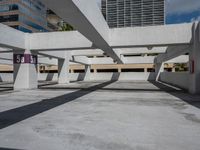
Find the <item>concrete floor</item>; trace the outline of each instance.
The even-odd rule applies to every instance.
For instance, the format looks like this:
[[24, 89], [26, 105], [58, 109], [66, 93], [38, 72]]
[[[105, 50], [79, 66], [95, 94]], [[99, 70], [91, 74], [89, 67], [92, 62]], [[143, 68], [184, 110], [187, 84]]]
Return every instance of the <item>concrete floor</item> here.
[[[192, 96], [178, 89], [175, 89], [159, 83], [141, 82], [76, 82], [69, 85], [48, 85], [36, 90], [17, 91], [7, 90], [0, 91], [0, 150], [6, 149], [15, 150], [19, 149], [28, 150], [200, 150], [200, 96]], [[12, 88], [12, 84], [5, 84], [1, 83], [0, 88]]]

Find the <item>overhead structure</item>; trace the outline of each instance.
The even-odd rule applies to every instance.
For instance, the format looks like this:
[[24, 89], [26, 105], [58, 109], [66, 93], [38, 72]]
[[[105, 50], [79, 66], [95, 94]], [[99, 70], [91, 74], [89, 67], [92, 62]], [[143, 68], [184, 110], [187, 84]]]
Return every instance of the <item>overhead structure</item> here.
[[[24, 89], [37, 88], [38, 73], [37, 68], [38, 63], [44, 64], [57, 65], [58, 67], [58, 82], [61, 84], [69, 83], [71, 76], [75, 75], [79, 79], [79, 75], [72, 72], [68, 72], [70, 64], [74, 64], [78, 63], [83, 65], [85, 69], [85, 75], [87, 79], [93, 79], [97, 77], [103, 80], [105, 76], [95, 71], [91, 72], [91, 65], [104, 65], [108, 64], [112, 65], [123, 64], [129, 65], [130, 64], [153, 64], [155, 67], [155, 73], [149, 72], [144, 73], [145, 79], [152, 79], [162, 81], [182, 87], [186, 88], [191, 93], [200, 93], [200, 36], [200, 27], [199, 22], [174, 25], [168, 25], [144, 27], [135, 27], [115, 29], [109, 29], [95, 1], [83, 0], [61, 0], [57, 1], [53, 0], [42, 0], [45, 4], [66, 21], [75, 27], [79, 31], [61, 32], [31, 33], [25, 33], [16, 30], [5, 25], [0, 24], [0, 52], [0, 64], [11, 64], [13, 61], [14, 73], [14, 89]], [[164, 72], [164, 63], [186, 63], [189, 67], [189, 71], [184, 73], [168, 73]], [[137, 75], [131, 74], [130, 76], [118, 70], [118, 74], [110, 75], [109, 77], [130, 78]], [[183, 82], [178, 82], [179, 79]], [[80, 76], [81, 79], [84, 77]]]
[[69, 23], [95, 45], [96, 47], [101, 49], [108, 55], [112, 58], [119, 63], [123, 63], [119, 57], [113, 50], [110, 46], [109, 43], [109, 28], [103, 17], [100, 10], [97, 5], [96, 1], [82, 0], [61, 0], [57, 1], [53, 0], [42, 0], [42, 1], [46, 6], [52, 10], [60, 17], [65, 21]]

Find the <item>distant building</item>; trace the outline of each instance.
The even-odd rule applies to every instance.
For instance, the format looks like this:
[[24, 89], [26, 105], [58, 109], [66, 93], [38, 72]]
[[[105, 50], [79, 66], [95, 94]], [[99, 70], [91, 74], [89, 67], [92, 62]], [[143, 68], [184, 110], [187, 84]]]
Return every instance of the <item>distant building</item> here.
[[62, 23], [62, 19], [55, 14], [54, 12], [49, 9], [47, 11], [47, 17], [48, 27], [49, 27], [55, 31], [56, 31], [60, 30], [60, 26], [59, 25], [61, 21]]
[[102, 12], [110, 28], [125, 27], [142, 26], [157, 25], [161, 25], [165, 24], [165, 0], [102, 0]]
[[44, 32], [52, 30], [47, 26], [47, 19], [46, 15], [47, 9], [39, 0], [0, 0], [0, 23], [2, 23], [24, 32]]
[[72, 26], [65, 22], [57, 15], [51, 10], [48, 9], [47, 12], [47, 16], [48, 26], [55, 31], [70, 31], [75, 29], [72, 27]]

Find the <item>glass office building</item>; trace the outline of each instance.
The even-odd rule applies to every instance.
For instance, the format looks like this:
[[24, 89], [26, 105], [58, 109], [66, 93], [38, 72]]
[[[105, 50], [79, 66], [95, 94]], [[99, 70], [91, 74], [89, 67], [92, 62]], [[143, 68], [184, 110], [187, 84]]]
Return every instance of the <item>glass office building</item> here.
[[47, 23], [46, 11], [47, 9], [40, 1], [36, 0], [0, 0], [0, 23], [2, 23], [24, 32], [30, 32], [28, 33], [35, 32], [44, 32], [52, 30], [48, 28]]
[[102, 0], [102, 12], [110, 28], [124, 27], [143, 26], [157, 25], [161, 25], [165, 24], [165, 0]]

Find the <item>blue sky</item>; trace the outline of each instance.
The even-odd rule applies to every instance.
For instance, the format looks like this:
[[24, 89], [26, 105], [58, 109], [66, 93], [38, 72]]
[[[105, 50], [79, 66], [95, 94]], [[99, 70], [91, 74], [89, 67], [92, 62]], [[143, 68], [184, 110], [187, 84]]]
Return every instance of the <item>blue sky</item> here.
[[169, 24], [176, 23], [180, 23], [196, 21], [200, 21], [200, 0], [166, 0], [166, 23]]
[[[196, 20], [200, 21], [200, 0], [165, 0], [166, 2], [166, 22], [167, 24], [182, 23], [196, 21]], [[102, 0], [97, 0], [97, 1], [100, 6], [100, 1]]]

